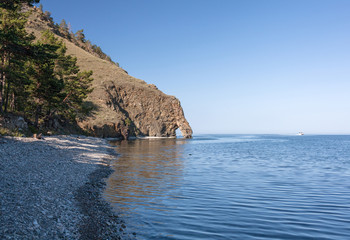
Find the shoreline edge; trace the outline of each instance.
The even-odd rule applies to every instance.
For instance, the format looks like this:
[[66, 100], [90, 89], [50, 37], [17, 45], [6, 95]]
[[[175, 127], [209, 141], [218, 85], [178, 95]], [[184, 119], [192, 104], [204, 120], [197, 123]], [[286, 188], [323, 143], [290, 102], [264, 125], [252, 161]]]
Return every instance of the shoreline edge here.
[[106, 185], [105, 180], [113, 171], [110, 166], [111, 161], [117, 157], [116, 151], [105, 139], [74, 135], [69, 136], [54, 136], [46, 137], [42, 140], [27, 138], [3, 137], [0, 143], [0, 232], [0, 239], [21, 239], [26, 238], [49, 239], [132, 239], [135, 235], [127, 233], [125, 224], [112, 209], [111, 205], [103, 198], [103, 191]]

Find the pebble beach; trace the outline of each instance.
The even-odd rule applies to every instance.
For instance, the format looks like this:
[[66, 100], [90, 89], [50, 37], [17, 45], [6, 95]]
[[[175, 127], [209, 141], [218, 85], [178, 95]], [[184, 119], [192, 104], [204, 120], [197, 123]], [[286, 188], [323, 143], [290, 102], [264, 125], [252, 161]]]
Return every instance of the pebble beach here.
[[104, 139], [81, 136], [54, 136], [41, 139], [5, 137], [0, 138], [0, 239], [130, 239], [124, 232], [126, 227], [103, 198], [102, 194], [105, 184], [105, 180], [112, 171], [109, 166], [110, 161], [117, 156], [114, 149], [109, 146], [108, 142]]

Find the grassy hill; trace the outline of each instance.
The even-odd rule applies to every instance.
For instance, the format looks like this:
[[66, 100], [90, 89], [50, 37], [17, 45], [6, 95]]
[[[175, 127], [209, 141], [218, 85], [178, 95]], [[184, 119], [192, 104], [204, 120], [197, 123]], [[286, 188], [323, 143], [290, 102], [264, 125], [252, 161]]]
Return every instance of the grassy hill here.
[[185, 137], [191, 137], [192, 130], [184, 116], [179, 100], [172, 96], [167, 95], [159, 90], [152, 84], [148, 84], [144, 81], [131, 76], [123, 69], [106, 57], [104, 53], [102, 57], [93, 51], [86, 42], [80, 41], [68, 34], [62, 34], [62, 29], [54, 23], [50, 17], [37, 8], [33, 8], [27, 24], [27, 28], [28, 32], [33, 32], [38, 39], [44, 30], [49, 29], [56, 34], [56, 37], [63, 40], [67, 48], [67, 53], [76, 57], [81, 70], [93, 70], [93, 91], [89, 96], [87, 100], [94, 108], [93, 114], [85, 119], [80, 119], [78, 123], [80, 127], [86, 130], [95, 136], [104, 137], [150, 136], [161, 137], [174, 137], [176, 129], [180, 128]]

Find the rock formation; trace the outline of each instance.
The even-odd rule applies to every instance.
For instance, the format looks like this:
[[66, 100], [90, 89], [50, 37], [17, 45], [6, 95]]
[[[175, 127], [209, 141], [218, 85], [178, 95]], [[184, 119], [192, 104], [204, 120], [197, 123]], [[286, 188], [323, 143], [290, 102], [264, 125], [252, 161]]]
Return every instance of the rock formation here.
[[[178, 99], [173, 96], [167, 95], [160, 91], [156, 86], [130, 76], [126, 71], [109, 61], [97, 57], [88, 52], [66, 39], [63, 39], [67, 47], [67, 53], [77, 57], [81, 70], [92, 70], [94, 79], [93, 84], [94, 91], [88, 97], [88, 102], [94, 109], [93, 114], [85, 119], [81, 119], [78, 123], [80, 127], [89, 131], [92, 135], [100, 137], [118, 137], [127, 138], [131, 136], [172, 137], [176, 136], [175, 130], [180, 129], [184, 138], [190, 138], [192, 135], [192, 130], [189, 124], [185, 118], [183, 110]], [[34, 32], [35, 36], [40, 36], [41, 31], [45, 29], [50, 29], [50, 25], [41, 18], [38, 10], [34, 10], [27, 27], [29, 32]]]

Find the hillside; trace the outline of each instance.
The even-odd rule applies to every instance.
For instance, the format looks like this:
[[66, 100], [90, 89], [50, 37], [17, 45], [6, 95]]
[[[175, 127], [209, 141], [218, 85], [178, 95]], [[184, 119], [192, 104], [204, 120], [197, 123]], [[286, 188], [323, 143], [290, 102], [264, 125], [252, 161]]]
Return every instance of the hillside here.
[[[192, 136], [192, 130], [189, 124], [185, 118], [184, 113], [179, 100], [173, 96], [166, 95], [155, 86], [144, 81], [130, 76], [127, 72], [111, 61], [100, 58], [90, 51], [84, 50], [80, 44], [62, 37], [62, 33], [61, 36], [56, 35], [57, 38], [63, 39], [67, 47], [67, 53], [78, 58], [78, 64], [81, 70], [93, 70], [93, 91], [88, 97], [88, 102], [95, 107], [92, 115], [84, 119], [79, 120], [78, 125], [95, 136], [102, 137], [121, 137], [128, 138], [128, 136], [172, 137], [176, 135], [175, 130], [180, 129], [184, 137], [188, 138]], [[33, 32], [38, 38], [42, 31], [48, 29], [57, 34], [57, 30], [50, 19], [44, 16], [40, 9], [34, 8], [28, 22], [27, 27], [28, 32]]]

